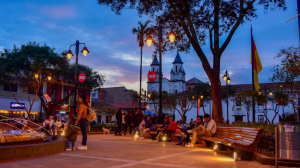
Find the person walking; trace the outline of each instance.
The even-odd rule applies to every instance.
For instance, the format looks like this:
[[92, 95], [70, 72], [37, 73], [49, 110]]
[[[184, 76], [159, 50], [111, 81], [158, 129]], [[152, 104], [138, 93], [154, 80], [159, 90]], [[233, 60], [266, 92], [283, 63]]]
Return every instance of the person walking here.
[[124, 111], [120, 108], [117, 112], [116, 114], [117, 124], [117, 129], [115, 133], [115, 136], [121, 136], [121, 131], [122, 117], [122, 111]]
[[132, 130], [132, 126], [131, 128], [132, 120], [132, 116], [131, 111], [128, 111], [128, 113], [125, 117], [125, 123], [124, 136], [127, 134], [127, 130], [129, 127], [129, 132], [131, 136]]
[[89, 110], [90, 106], [86, 100], [86, 94], [82, 93], [79, 97], [78, 104], [79, 102], [79, 109], [75, 123], [75, 125], [80, 124], [80, 128], [82, 133], [82, 145], [76, 148], [79, 150], [87, 150], [87, 126], [88, 122], [86, 118], [89, 113]]

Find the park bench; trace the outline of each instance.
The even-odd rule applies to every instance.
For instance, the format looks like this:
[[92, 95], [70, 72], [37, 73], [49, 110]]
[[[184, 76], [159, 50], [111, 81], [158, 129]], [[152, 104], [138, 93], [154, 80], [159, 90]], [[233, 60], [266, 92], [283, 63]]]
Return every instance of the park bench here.
[[235, 127], [217, 127], [217, 129], [216, 134], [212, 137], [207, 137], [203, 136], [198, 138], [199, 139], [205, 141], [208, 147], [213, 147], [214, 150], [225, 150], [230, 149], [233, 155], [234, 159], [248, 160], [252, 160], [253, 153], [255, 150], [261, 136], [263, 132], [263, 129], [259, 128], [236, 127]]

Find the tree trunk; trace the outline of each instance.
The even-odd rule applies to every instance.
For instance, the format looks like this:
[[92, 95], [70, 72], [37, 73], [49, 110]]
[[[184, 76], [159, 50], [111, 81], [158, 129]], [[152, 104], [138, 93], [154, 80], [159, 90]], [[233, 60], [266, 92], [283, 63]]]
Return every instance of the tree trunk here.
[[212, 92], [212, 117], [216, 122], [217, 123], [221, 123], [222, 121], [223, 116], [222, 111], [221, 93], [221, 85], [219, 76], [219, 72], [218, 74], [216, 74], [210, 79]]

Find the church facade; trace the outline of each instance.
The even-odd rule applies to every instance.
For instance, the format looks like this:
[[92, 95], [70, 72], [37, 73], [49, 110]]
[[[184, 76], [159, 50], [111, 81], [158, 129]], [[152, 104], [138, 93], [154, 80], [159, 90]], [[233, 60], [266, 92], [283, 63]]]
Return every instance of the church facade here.
[[[185, 80], [186, 74], [183, 67], [183, 63], [179, 54], [178, 52], [173, 62], [173, 66], [170, 72], [170, 79], [168, 79], [164, 77], [162, 79], [162, 91], [164, 91], [170, 93], [179, 93], [186, 90], [186, 82]], [[147, 84], [148, 92], [156, 91], [157, 93], [159, 90], [159, 62], [156, 57], [153, 60], [152, 65], [151, 63], [149, 73], [150, 71], [154, 71], [157, 73], [157, 77], [156, 81], [152, 82], [148, 81]]]

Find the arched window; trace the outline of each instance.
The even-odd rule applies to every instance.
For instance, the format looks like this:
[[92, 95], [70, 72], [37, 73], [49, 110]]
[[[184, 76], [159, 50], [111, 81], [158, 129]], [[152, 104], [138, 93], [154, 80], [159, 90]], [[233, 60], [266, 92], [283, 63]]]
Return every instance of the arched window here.
[[154, 72], [154, 68], [153, 66], [153, 70]]
[[176, 74], [177, 72], [177, 64], [176, 66]]
[[175, 90], [175, 94], [179, 93], [177, 92], [179, 91]]

